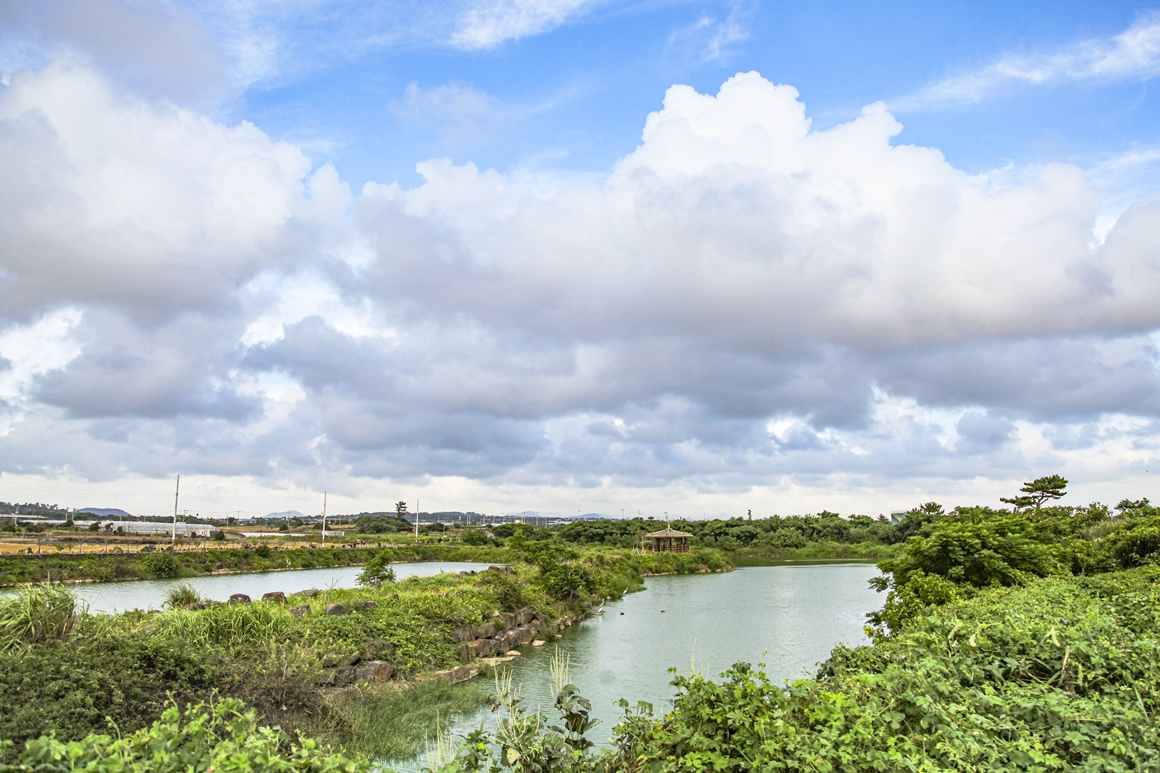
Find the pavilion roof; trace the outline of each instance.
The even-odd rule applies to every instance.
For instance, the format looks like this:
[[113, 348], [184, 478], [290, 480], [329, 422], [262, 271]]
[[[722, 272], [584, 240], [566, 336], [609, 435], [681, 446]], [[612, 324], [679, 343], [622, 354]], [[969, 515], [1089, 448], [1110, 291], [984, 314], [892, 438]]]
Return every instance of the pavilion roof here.
[[657, 538], [661, 539], [666, 538], [693, 538], [693, 534], [672, 529], [671, 526], [666, 526], [665, 529], [655, 532], [647, 534], [646, 537], [651, 538]]

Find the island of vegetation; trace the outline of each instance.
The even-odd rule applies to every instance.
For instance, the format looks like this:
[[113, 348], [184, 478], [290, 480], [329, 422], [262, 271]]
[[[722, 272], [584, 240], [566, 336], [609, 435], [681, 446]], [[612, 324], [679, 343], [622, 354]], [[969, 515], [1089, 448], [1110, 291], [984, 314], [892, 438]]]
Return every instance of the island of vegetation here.
[[[478, 731], [455, 743], [436, 737], [428, 763], [437, 773], [565, 771], [935, 770], [1159, 770], [1160, 747], [1160, 511], [1144, 499], [1068, 508], [1055, 503], [1067, 482], [1053, 475], [1028, 484], [1002, 508], [922, 506], [907, 514], [911, 535], [880, 565], [885, 604], [868, 620], [869, 645], [836, 648], [813, 678], [774, 684], [759, 667], [739, 662], [719, 677], [674, 675], [671, 706], [623, 703], [624, 715], [606, 748], [593, 747], [588, 704], [556, 664], [553, 718], [523, 706], [498, 669], [492, 699], [502, 716], [495, 734]], [[504, 549], [512, 569], [392, 583], [388, 553], [365, 568], [366, 587], [301, 599], [197, 608], [195, 600], [158, 614], [85, 617], [60, 586], [29, 588], [3, 602], [0, 618], [0, 705], [5, 706], [0, 735], [15, 742], [4, 749], [5, 771], [297, 770], [360, 773], [394, 752], [383, 747], [391, 730], [376, 723], [406, 726], [408, 717], [435, 726], [422, 707], [437, 705], [456, 668], [469, 668], [469, 644], [538, 622], [534, 636], [549, 636], [601, 600], [639, 587], [643, 574], [727, 568], [721, 554], [702, 546], [689, 553], [647, 554], [619, 548], [574, 546], [557, 533], [536, 540], [527, 532], [509, 536]], [[362, 699], [337, 698], [330, 673], [387, 662], [403, 677], [440, 670], [438, 680], [369, 683]], [[337, 603], [349, 614], [326, 614]]]

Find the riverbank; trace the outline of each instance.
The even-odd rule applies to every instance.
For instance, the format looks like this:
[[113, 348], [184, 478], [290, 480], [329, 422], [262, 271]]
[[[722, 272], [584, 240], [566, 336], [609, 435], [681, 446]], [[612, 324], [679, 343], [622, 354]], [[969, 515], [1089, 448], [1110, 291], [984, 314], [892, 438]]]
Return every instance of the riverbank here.
[[[257, 711], [259, 721], [326, 739], [345, 748], [376, 754], [398, 754], [403, 747], [415, 752], [423, 737], [394, 738], [381, 749], [370, 735], [388, 718], [399, 726], [424, 727], [424, 722], [406, 713], [423, 705], [448, 710], [479, 706], [483, 692], [445, 693], [427, 684], [435, 678], [448, 686], [485, 672], [514, 650], [550, 640], [600, 602], [642, 587], [642, 577], [649, 572], [725, 570], [730, 566], [714, 551], [650, 556], [611, 551], [565, 552], [537, 565], [544, 547], [533, 544], [505, 552], [515, 567], [383, 582], [380, 586], [305, 592], [212, 604], [185, 599], [164, 612], [88, 616], [62, 586], [33, 586], [0, 603], [0, 734], [18, 745], [51, 729], [68, 740], [109, 729], [109, 720], [126, 733], [156, 720], [171, 700], [182, 706], [223, 696], [242, 700]], [[419, 555], [449, 555], [437, 546], [421, 546]], [[416, 554], [392, 549], [383, 557], [390, 560]]]
[[[382, 552], [382, 547], [341, 544], [328, 547], [283, 547], [264, 545], [183, 550], [171, 552], [159, 548], [144, 552], [99, 554], [53, 554], [7, 555], [0, 557], [0, 587], [11, 587], [28, 583], [59, 582], [67, 583], [131, 581], [135, 580], [186, 578], [224, 574], [255, 573], [364, 565]], [[415, 543], [390, 546], [393, 562], [439, 561], [503, 562], [505, 554], [502, 548], [489, 546], [474, 546], [457, 543]]]

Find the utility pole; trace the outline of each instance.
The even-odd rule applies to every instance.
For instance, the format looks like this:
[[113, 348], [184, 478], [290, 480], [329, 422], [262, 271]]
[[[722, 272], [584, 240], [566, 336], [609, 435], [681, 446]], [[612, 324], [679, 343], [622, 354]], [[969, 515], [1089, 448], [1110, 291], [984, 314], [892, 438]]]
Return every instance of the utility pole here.
[[175, 544], [176, 536], [176, 528], [178, 508], [179, 493], [180, 479], [180, 475], [177, 474], [175, 490], [175, 500], [173, 520], [172, 526], [171, 543]]
[[326, 531], [326, 525], [327, 493], [328, 492], [324, 491], [324, 499], [322, 515], [322, 544], [325, 545]]

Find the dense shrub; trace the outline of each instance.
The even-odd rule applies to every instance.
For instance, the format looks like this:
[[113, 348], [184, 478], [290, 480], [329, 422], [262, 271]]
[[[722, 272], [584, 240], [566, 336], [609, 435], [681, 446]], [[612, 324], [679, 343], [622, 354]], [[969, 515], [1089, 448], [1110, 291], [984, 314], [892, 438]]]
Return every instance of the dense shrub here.
[[0, 765], [0, 773], [74, 773], [81, 770], [91, 773], [178, 773], [221, 770], [236, 773], [350, 773], [366, 769], [366, 765], [323, 750], [313, 741], [300, 738], [294, 742], [278, 728], [258, 726], [256, 714], [237, 701], [224, 700], [212, 705], [201, 704], [184, 711], [171, 706], [151, 726], [121, 737], [96, 733], [78, 741], [63, 742], [50, 737], [29, 740], [15, 765]]

